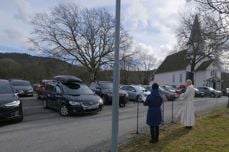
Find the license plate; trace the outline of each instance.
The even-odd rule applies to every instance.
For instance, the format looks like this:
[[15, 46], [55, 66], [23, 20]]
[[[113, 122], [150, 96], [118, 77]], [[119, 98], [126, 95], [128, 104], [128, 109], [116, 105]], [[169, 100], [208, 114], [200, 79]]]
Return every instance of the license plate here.
[[98, 108], [98, 105], [95, 105], [91, 106], [85, 107], [85, 109], [94, 109]]

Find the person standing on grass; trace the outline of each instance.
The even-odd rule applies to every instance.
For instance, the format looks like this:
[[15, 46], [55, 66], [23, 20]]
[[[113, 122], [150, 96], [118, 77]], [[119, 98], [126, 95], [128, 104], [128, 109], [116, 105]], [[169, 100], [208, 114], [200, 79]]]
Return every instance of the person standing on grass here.
[[195, 115], [194, 102], [195, 90], [193, 84], [192, 86], [192, 82], [189, 78], [186, 82], [187, 88], [185, 92], [180, 95], [180, 99], [184, 101], [184, 104], [178, 115], [181, 115], [181, 122], [185, 128], [190, 129], [191, 129], [195, 122]]
[[152, 86], [152, 90], [150, 96], [149, 94], [144, 103], [145, 106], [148, 106], [147, 118], [146, 123], [150, 126], [151, 138], [150, 143], [157, 143], [159, 140], [159, 125], [161, 124], [162, 118], [161, 109], [161, 105], [163, 101], [163, 100], [160, 94], [159, 93], [159, 85], [156, 83], [155, 82]]

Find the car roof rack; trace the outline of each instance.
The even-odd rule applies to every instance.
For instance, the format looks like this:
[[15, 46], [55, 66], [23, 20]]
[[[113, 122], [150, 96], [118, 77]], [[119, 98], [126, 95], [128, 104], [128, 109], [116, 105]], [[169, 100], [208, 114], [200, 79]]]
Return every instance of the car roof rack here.
[[59, 81], [62, 83], [67, 83], [76, 82], [80, 83], [83, 81], [79, 78], [71, 75], [57, 75], [59, 76], [55, 76], [54, 79], [54, 80]]

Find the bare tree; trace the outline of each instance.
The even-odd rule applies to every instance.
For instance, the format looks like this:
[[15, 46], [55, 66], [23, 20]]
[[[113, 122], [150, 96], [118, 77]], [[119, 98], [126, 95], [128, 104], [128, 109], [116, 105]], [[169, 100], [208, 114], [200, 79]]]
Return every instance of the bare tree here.
[[135, 65], [135, 60], [137, 52], [136, 51], [132, 52], [128, 51], [121, 51], [120, 56], [120, 67], [122, 72], [121, 74], [122, 82], [128, 84], [129, 82], [129, 77], [130, 71], [133, 71], [136, 64]]
[[218, 22], [222, 23], [220, 25], [219, 23], [218, 29], [220, 32], [221, 36], [228, 37], [229, 37], [229, 1], [227, 0], [194, 0], [200, 4], [198, 8], [200, 11], [206, 14], [212, 18]]
[[[107, 64], [113, 61], [114, 43], [115, 40], [114, 35], [115, 21], [113, 17], [104, 9], [82, 9], [78, 8], [75, 4], [62, 4], [52, 9], [50, 13], [41, 13], [36, 15], [32, 22], [33, 26], [34, 26], [31, 41], [37, 46], [43, 50], [57, 57], [74, 60], [78, 63], [84, 66], [89, 72], [91, 81], [95, 80], [98, 72], [101, 68]], [[120, 48], [126, 47], [129, 45], [128, 42], [129, 37], [127, 33], [122, 28], [121, 33], [121, 41]]]
[[196, 65], [207, 58], [212, 59], [218, 59], [218, 58], [222, 53], [224, 49], [224, 44], [228, 41], [228, 37], [225, 37], [220, 33], [223, 32], [221, 28], [222, 22], [219, 22], [210, 16], [209, 16], [205, 14], [203, 15], [199, 14], [200, 18], [201, 16], [201, 22], [200, 20], [198, 16], [198, 15], [186, 17], [183, 17], [183, 21], [182, 25], [183, 27], [179, 32], [179, 41], [181, 45], [180, 45], [182, 50], [187, 48], [187, 58], [189, 59], [191, 67], [191, 73], [193, 73], [196, 67]]
[[144, 70], [144, 75], [143, 84], [148, 84], [151, 77], [150, 72], [152, 70], [153, 70], [157, 61], [157, 59], [151, 54], [149, 54], [141, 53], [140, 56], [142, 67], [143, 72]]
[[196, 0], [194, 1], [198, 2], [209, 9], [214, 10], [212, 11], [216, 11], [221, 14], [229, 14], [229, 1], [227, 0]]

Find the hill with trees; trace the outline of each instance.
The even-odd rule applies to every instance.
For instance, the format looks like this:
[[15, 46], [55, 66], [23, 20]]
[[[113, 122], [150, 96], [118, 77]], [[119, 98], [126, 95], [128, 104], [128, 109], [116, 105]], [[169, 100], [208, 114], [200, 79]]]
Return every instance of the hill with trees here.
[[[32, 82], [32, 83], [36, 83], [43, 79], [51, 79], [56, 75], [64, 74], [69, 75], [74, 75], [82, 79], [84, 82], [89, 83], [90, 79], [87, 69], [81, 66], [75, 65], [73, 65], [69, 63], [55, 58], [45, 57], [32, 56], [27, 54], [11, 53], [0, 53], [0, 79], [10, 79], [15, 78], [28, 80]], [[145, 80], [146, 81], [144, 77], [145, 73], [144, 71], [131, 71], [125, 72], [125, 79], [124, 76], [124, 71], [121, 71], [121, 77], [120, 79], [121, 83], [130, 84], [143, 84]], [[112, 70], [98, 71], [98, 80], [111, 81], [112, 79]], [[153, 75], [153, 71], [149, 71], [149, 75]], [[150, 82], [150, 77], [149, 80]]]

